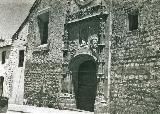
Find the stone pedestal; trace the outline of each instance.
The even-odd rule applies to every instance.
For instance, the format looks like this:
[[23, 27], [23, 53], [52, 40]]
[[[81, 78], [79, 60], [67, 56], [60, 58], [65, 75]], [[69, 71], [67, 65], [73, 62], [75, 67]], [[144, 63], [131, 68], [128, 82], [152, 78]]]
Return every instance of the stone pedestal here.
[[61, 93], [60, 98], [59, 106], [63, 109], [76, 109], [76, 103], [74, 95], [67, 93]]
[[94, 114], [110, 114], [106, 112], [108, 111], [108, 106], [105, 100], [103, 101], [102, 101], [95, 103], [95, 107]]
[[104, 85], [103, 81], [100, 81], [97, 88], [97, 95], [95, 101], [94, 110], [95, 114], [106, 114], [107, 113], [109, 108], [107, 102], [107, 100], [104, 95]]

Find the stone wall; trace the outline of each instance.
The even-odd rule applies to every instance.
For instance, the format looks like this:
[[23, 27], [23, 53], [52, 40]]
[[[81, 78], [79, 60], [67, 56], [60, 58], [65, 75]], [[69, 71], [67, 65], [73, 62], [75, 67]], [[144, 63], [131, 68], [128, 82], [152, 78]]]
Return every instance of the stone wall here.
[[[62, 50], [61, 52], [62, 44], [62, 37], [64, 29], [65, 15], [65, 6], [67, 1], [63, 0], [59, 1], [59, 0], [50, 1], [52, 0], [42, 0], [41, 2], [35, 10], [31, 15], [32, 15], [29, 21], [29, 32], [28, 36], [27, 55], [26, 59], [25, 80], [25, 98], [27, 102], [28, 105], [44, 106], [51, 107], [57, 107], [58, 105], [58, 95], [61, 89], [61, 85], [60, 82], [61, 76], [62, 55]], [[47, 44], [41, 45], [40, 42], [40, 36], [39, 32], [37, 16], [45, 12], [49, 12], [49, 18], [48, 39]]]
[[57, 64], [52, 64], [54, 63], [48, 64], [40, 64], [36, 63], [34, 64], [30, 63], [32, 64], [26, 64], [25, 77], [25, 98], [27, 98], [27, 104], [29, 105], [44, 106], [51, 107], [55, 107], [58, 105], [54, 102], [58, 103], [57, 99], [60, 87], [59, 77], [61, 74], [61, 70], [59, 65]]
[[[105, 65], [104, 72], [105, 78], [111, 74], [111, 90], [109, 94], [109, 87], [103, 87], [108, 85], [109, 80], [106, 81], [102, 88], [104, 89], [106, 100], [108, 100], [108, 96], [110, 93], [110, 110], [112, 114], [121, 113], [145, 113], [152, 114], [158, 113], [159, 105], [159, 71], [158, 71], [160, 63], [159, 59], [160, 53], [159, 46], [160, 26], [160, 22], [158, 18], [160, 16], [159, 1], [155, 0], [150, 1], [148, 0], [113, 0], [112, 3], [107, 0], [101, 4], [103, 4], [106, 6], [108, 12], [112, 11], [112, 14], [107, 17], [105, 26], [106, 30], [104, 34], [106, 39], [104, 41], [106, 46], [103, 53], [103, 61], [105, 58]], [[65, 11], [67, 7], [67, 0], [42, 0], [38, 7], [34, 10], [29, 21], [29, 30], [27, 48], [26, 62], [25, 77], [25, 99], [27, 100], [27, 104], [31, 105], [53, 107], [59, 108], [59, 99], [58, 97], [61, 92], [61, 85], [62, 61], [63, 57], [62, 48], [62, 36], [64, 31], [65, 17]], [[49, 12], [49, 32], [48, 43], [44, 45], [40, 45], [40, 36], [39, 32], [37, 16], [45, 12]], [[138, 29], [133, 31], [129, 31], [128, 26], [128, 13], [132, 13], [132, 11], [139, 11], [139, 24]], [[111, 73], [109, 67], [110, 62], [108, 62], [110, 56], [108, 50], [110, 49], [109, 44], [109, 40], [111, 36]], [[71, 3], [71, 12], [79, 10], [73, 1]], [[102, 3], [98, 1], [91, 4], [92, 6]], [[109, 9], [112, 4], [114, 6]]]
[[[11, 54], [10, 52], [9, 59], [9, 66], [8, 64], [9, 68], [7, 76], [8, 75], [10, 75], [11, 79], [11, 84], [12, 86], [10, 91], [11, 91], [9, 102], [9, 103], [16, 104], [23, 104], [24, 88], [24, 71], [25, 67], [26, 51], [26, 47], [28, 31], [28, 25], [27, 23], [20, 32], [17, 37], [12, 43]], [[24, 59], [23, 66], [21, 67], [19, 67], [19, 56], [20, 56], [19, 52], [20, 50], [24, 50]]]
[[[11, 45], [7, 46], [0, 47], [0, 76], [3, 76], [4, 77], [3, 88], [3, 96], [5, 97], [9, 97], [10, 95], [11, 82], [10, 78], [11, 79], [10, 75], [7, 75], [8, 71], [9, 73], [8, 67], [9, 69], [8, 63], [9, 65], [9, 56], [11, 52]], [[6, 51], [5, 63], [3, 65], [2, 62], [2, 52], [5, 51]], [[4, 43], [5, 42], [0, 42], [0, 43]]]
[[[113, 6], [113, 23], [112, 27], [113, 33], [111, 43], [112, 41], [111, 52], [112, 57], [111, 66], [111, 105], [110, 109], [111, 113], [116, 114], [116, 113], [129, 114], [133, 113], [140, 114], [159, 114], [159, 93], [160, 95], [159, 86], [159, 78], [160, 71], [159, 73], [160, 61], [159, 47], [160, 25], [160, 20], [158, 19], [160, 12], [160, 7], [159, 9], [160, 2], [155, 0], [156, 1], [132, 1], [127, 1], [120, 1], [121, 4], [115, 3]], [[138, 9], [139, 11], [139, 23], [138, 30], [128, 31], [128, 13]]]

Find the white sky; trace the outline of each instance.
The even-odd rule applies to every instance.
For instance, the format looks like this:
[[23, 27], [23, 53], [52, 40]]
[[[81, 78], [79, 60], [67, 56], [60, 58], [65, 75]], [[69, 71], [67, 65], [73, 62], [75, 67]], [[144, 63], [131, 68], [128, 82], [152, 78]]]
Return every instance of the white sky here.
[[1, 37], [7, 38], [11, 38], [11, 37], [16, 31], [24, 20], [28, 14], [28, 12], [32, 5], [35, 0], [0, 0], [0, 37], [3, 36]]
[[21, 4], [22, 3], [26, 3], [31, 4], [35, 1], [33, 0], [0, 0], [1, 5], [2, 4], [15, 3]]

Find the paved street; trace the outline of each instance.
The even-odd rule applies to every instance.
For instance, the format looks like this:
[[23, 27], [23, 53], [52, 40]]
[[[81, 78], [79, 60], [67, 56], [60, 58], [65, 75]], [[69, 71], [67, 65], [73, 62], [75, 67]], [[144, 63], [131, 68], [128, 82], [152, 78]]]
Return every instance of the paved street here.
[[8, 111], [7, 112], [8, 114], [21, 113], [45, 113], [60, 114], [93, 114], [95, 113], [84, 111], [85, 112], [80, 111], [76, 111], [62, 110], [55, 109], [51, 108], [39, 107], [30, 106], [22, 105], [17, 105], [9, 104]]

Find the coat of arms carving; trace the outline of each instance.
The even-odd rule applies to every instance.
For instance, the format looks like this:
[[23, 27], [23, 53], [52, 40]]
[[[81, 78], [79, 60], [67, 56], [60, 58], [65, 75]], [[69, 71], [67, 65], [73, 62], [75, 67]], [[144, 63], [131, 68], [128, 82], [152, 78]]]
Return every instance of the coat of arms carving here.
[[89, 37], [89, 46], [91, 51], [96, 54], [97, 53], [98, 45], [98, 35], [96, 34], [92, 35]]
[[76, 4], [80, 6], [83, 6], [87, 5], [93, 1], [94, 0], [75, 0]]

